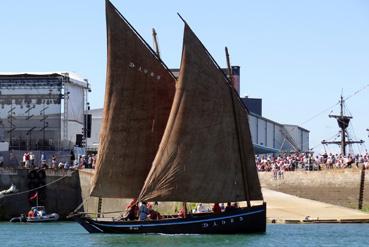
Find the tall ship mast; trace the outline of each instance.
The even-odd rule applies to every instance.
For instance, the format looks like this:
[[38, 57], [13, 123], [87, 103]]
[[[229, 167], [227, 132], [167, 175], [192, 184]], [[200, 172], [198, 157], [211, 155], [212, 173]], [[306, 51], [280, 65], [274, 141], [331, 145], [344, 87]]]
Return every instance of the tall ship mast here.
[[340, 129], [340, 134], [341, 140], [339, 141], [329, 141], [323, 140], [321, 143], [325, 145], [334, 144], [339, 145], [341, 150], [341, 154], [346, 157], [346, 147], [347, 145], [356, 144], [361, 144], [365, 142], [362, 140], [357, 141], [351, 140], [350, 141], [347, 129], [349, 125], [350, 121], [353, 117], [352, 116], [348, 116], [344, 114], [344, 107], [345, 101], [342, 95], [341, 95], [339, 103], [340, 103], [340, 114], [338, 115], [329, 114], [330, 119], [331, 118], [335, 118]]

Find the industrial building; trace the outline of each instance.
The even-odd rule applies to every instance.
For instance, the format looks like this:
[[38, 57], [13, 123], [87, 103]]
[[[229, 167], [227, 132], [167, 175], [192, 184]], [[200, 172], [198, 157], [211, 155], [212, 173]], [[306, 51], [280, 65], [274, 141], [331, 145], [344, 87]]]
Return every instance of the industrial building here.
[[[259, 154], [264, 153], [294, 152], [296, 151], [305, 152], [309, 152], [309, 131], [296, 125], [281, 124], [272, 120], [265, 118], [250, 110], [249, 115], [249, 121], [251, 134], [255, 152]], [[97, 150], [99, 142], [99, 133], [101, 126], [103, 111], [102, 107], [99, 109], [94, 109], [89, 112], [92, 116], [91, 138], [87, 138], [87, 147], [92, 150]], [[250, 105], [249, 100], [256, 100], [261, 103], [261, 99], [242, 98], [246, 105]]]
[[262, 99], [258, 99], [245, 97], [242, 100], [249, 110], [249, 122], [252, 139], [256, 153], [268, 153], [291, 152], [297, 151], [304, 152], [309, 152], [309, 131], [297, 125], [283, 124], [277, 122], [266, 118], [261, 115], [262, 111]]

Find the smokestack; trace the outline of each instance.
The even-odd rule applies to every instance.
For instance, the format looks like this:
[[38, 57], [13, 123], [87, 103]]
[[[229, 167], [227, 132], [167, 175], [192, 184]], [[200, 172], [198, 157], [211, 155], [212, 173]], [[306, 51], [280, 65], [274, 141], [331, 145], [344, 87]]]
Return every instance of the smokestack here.
[[240, 66], [232, 66], [232, 80], [234, 89], [238, 92], [239, 95], [240, 93]]

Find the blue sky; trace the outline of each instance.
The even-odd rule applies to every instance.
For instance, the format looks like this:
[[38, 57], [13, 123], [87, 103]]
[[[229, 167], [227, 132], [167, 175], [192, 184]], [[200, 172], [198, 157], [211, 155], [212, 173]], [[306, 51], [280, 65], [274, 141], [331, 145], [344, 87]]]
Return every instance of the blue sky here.
[[[133, 1], [113, 0], [112, 2], [140, 33], [148, 43], [152, 44], [151, 28], [156, 27], [162, 58], [170, 68], [179, 67], [182, 43], [183, 24], [175, 13], [180, 12], [220, 65], [225, 67], [224, 45], [229, 47], [232, 65], [241, 65], [241, 96], [258, 97], [263, 98], [263, 115], [281, 123], [298, 124], [310, 130], [310, 146], [315, 147], [315, 151], [325, 150], [319, 144], [322, 139], [328, 139], [338, 132], [336, 121], [327, 117], [330, 112], [338, 113], [338, 107], [328, 108], [337, 103], [342, 90], [345, 97], [349, 96], [369, 84], [369, 2], [364, 0], [329, 0], [323, 1], [315, 0], [297, 1], [271, 0], [201, 1], [197, 0], [175, 1]], [[0, 70], [5, 72], [36, 71], [74, 71], [91, 82], [93, 91], [89, 98], [93, 108], [103, 107], [104, 87], [106, 64], [106, 40], [104, 0], [66, 0], [62, 1], [40, 0], [1, 0], [0, 5]], [[369, 141], [366, 128], [369, 128], [369, 88], [365, 88], [347, 101], [347, 108], [354, 117], [351, 133], [355, 133], [356, 138]], [[365, 151], [365, 145], [360, 148], [355, 147], [355, 151]], [[329, 147], [326, 151], [336, 151], [334, 147]], [[309, 121], [314, 115], [321, 114]]]

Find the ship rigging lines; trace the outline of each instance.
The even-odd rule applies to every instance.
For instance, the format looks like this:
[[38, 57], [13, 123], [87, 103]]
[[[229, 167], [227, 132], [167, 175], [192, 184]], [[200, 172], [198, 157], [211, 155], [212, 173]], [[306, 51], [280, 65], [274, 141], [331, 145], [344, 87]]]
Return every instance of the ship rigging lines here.
[[[319, 112], [303, 122], [299, 125], [303, 125], [307, 123], [324, 113], [328, 111], [333, 109], [336, 106], [340, 104], [340, 101], [329, 107]], [[344, 97], [344, 101], [346, 101], [354, 96], [355, 96], [369, 87], [369, 83], [365, 85], [364, 86], [353, 93], [345, 98]]]
[[[307, 123], [324, 113], [328, 111], [333, 109], [333, 108], [341, 103], [341, 101], [338, 101], [338, 102], [331, 106], [319, 112], [310, 118], [300, 124], [302, 125]], [[351, 94], [343, 99], [341, 95], [341, 99], [344, 102], [353, 97], [357, 95], [369, 87], [369, 83], [367, 84], [366, 84], [362, 87]], [[350, 132], [353, 132], [354, 135], [356, 135], [352, 125], [352, 123], [350, 127]], [[345, 104], [344, 109], [345, 111], [351, 114], [346, 105]], [[312, 148], [310, 149], [313, 149], [324, 144], [320, 143], [319, 144], [315, 146]], [[359, 146], [359, 153], [361, 149]], [[366, 148], [365, 145], [364, 143], [364, 148]], [[332, 136], [331, 138], [328, 139], [332, 139]], [[338, 134], [337, 138], [339, 136]]]

